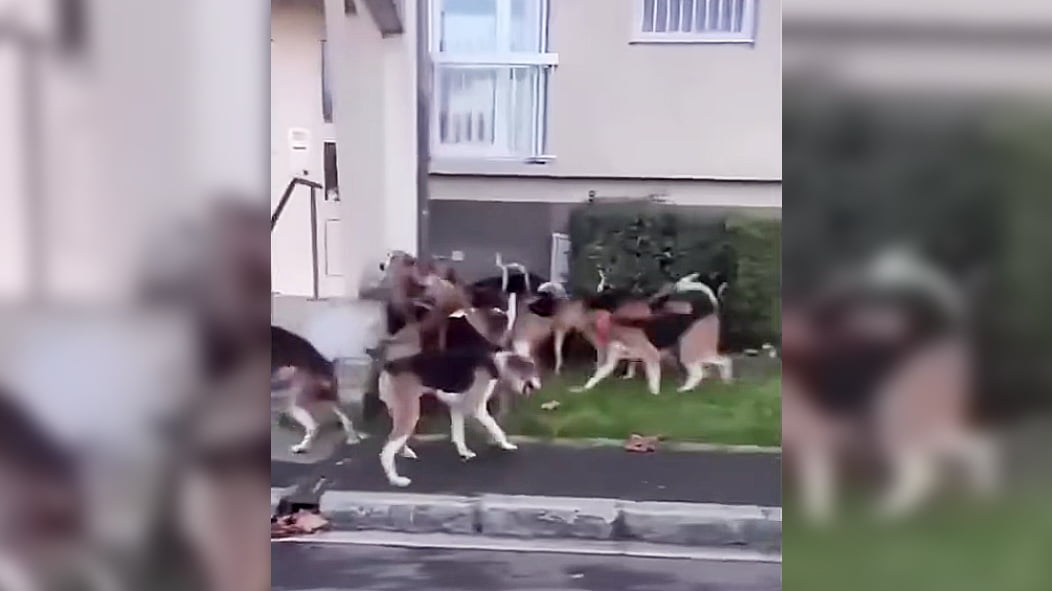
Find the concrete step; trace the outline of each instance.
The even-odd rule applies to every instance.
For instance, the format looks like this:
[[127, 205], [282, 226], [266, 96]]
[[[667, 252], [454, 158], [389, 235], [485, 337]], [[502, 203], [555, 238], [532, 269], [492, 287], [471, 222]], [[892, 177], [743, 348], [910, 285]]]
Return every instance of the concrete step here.
[[[382, 531], [421, 534], [449, 534], [532, 539], [548, 539], [637, 542], [693, 547], [746, 550], [777, 555], [781, 548], [781, 507], [695, 503], [643, 502], [616, 499], [487, 494], [470, 496], [329, 490], [321, 494], [319, 508], [335, 531]], [[273, 509], [282, 497], [282, 491], [275, 489], [272, 493]]]

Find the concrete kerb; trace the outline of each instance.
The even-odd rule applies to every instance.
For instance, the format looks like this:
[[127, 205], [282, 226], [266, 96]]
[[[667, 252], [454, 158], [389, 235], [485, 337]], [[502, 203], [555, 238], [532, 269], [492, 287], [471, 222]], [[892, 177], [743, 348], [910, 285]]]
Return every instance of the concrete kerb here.
[[[759, 453], [780, 454], [783, 450], [778, 446], [767, 446], [667, 441], [660, 444], [661, 450], [693, 452], [752, 453]], [[508, 438], [516, 444], [546, 444], [577, 448], [612, 447], [623, 447], [626, 441], [622, 440], [605, 438], [546, 438], [530, 436], [513, 435]], [[448, 440], [448, 434], [438, 433], [436, 434], [418, 434], [413, 436], [414, 440], [431, 442]]]
[[491, 495], [474, 497], [345, 491], [332, 490], [321, 494], [320, 510], [331, 522], [334, 530], [373, 530], [414, 533], [471, 534], [489, 536], [540, 539], [619, 540], [701, 547], [746, 548], [768, 552], [780, 550], [781, 526], [781, 508], [759, 506], [627, 501], [608, 499]]

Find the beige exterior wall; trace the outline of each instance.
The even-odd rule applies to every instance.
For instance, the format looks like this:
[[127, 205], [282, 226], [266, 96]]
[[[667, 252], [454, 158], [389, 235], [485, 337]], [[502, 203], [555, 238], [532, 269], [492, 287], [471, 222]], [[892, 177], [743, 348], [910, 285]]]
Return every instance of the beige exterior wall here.
[[550, 2], [550, 46], [560, 59], [550, 79], [548, 115], [548, 152], [556, 158], [548, 164], [436, 161], [431, 170], [437, 172], [609, 177], [667, 177], [780, 180], [781, 174], [781, 1], [759, 0], [756, 44], [672, 44], [632, 43], [635, 0], [575, 0]]
[[[321, 0], [273, 0], [271, 4], [271, 81], [270, 90], [271, 112], [271, 211], [275, 209], [286, 186], [293, 177], [300, 176], [320, 183], [324, 182], [323, 157], [324, 140], [333, 133], [323, 121], [321, 97], [321, 62], [322, 42], [325, 38], [325, 20]], [[312, 286], [310, 212], [307, 187], [299, 187], [286, 206], [272, 234], [272, 289], [278, 294], [311, 295]], [[289, 131], [292, 127], [309, 130], [311, 136], [310, 149], [305, 153], [292, 153], [289, 144]]]
[[382, 37], [364, 2], [357, 2], [357, 14], [344, 14], [344, 0], [325, 0], [326, 28], [331, 60], [334, 124], [339, 162], [339, 184], [341, 188], [341, 235], [344, 296], [356, 297], [363, 282], [378, 272], [378, 265], [390, 250], [417, 251], [417, 240], [416, 51], [415, 3], [403, 2], [403, 34]]
[[[417, 243], [415, 3], [406, 2], [403, 12], [405, 34], [383, 38], [363, 1], [356, 3], [357, 14], [345, 14], [343, 0], [272, 0], [271, 103], [271, 210], [275, 208], [290, 179], [299, 176], [324, 184], [324, 142], [335, 141], [338, 163], [340, 202], [318, 200], [319, 296], [324, 297], [356, 296], [361, 279], [392, 249], [416, 251]], [[272, 289], [281, 294], [308, 296], [313, 294], [309, 196], [307, 187], [297, 187], [272, 234]], [[321, 89], [322, 40], [326, 41], [333, 106], [333, 123], [323, 121]], [[290, 150], [289, 131], [294, 127], [310, 133], [310, 148], [303, 153]]]

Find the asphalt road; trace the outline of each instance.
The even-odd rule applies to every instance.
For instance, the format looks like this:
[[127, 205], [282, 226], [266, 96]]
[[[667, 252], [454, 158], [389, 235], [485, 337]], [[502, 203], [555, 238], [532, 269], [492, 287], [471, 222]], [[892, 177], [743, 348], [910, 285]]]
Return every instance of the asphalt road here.
[[717, 591], [773, 591], [781, 589], [780, 565], [775, 563], [735, 562], [545, 553], [502, 552], [475, 550], [415, 549], [373, 546], [281, 542], [272, 544], [271, 587], [272, 591], [341, 591]]
[[412, 443], [419, 460], [397, 459], [400, 472], [414, 480], [407, 489], [393, 489], [384, 478], [378, 459], [380, 438], [372, 438], [360, 444], [338, 446], [328, 457], [309, 463], [273, 459], [271, 471], [273, 487], [300, 485], [305, 490], [314, 488], [313, 484], [324, 478], [324, 489], [453, 494], [471, 496], [484, 493], [609, 498], [637, 500], [696, 502], [777, 506], [781, 504], [781, 458], [779, 454], [757, 453], [681, 452], [661, 451], [650, 454], [633, 454], [616, 447], [576, 448], [543, 444], [522, 445], [516, 452], [506, 452], [476, 440], [468, 443], [479, 456], [467, 462], [461, 461], [448, 441]]

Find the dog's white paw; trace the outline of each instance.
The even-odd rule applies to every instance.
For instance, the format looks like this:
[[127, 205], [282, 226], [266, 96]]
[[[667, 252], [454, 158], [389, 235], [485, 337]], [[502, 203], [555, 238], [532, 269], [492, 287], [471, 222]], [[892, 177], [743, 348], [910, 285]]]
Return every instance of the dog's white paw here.
[[397, 476], [390, 479], [390, 483], [392, 486], [404, 488], [411, 484], [411, 479], [407, 477], [401, 476]]
[[583, 386], [575, 386], [568, 389], [572, 393], [580, 393], [586, 391], [586, 388]]
[[505, 441], [498, 444], [502, 449], [509, 451], [514, 451], [518, 449], [517, 445], [509, 441]]
[[400, 453], [401, 457], [408, 459], [418, 459], [417, 455], [410, 447], [404, 447]]
[[309, 451], [309, 446], [302, 444], [297, 444], [290, 447], [290, 452], [294, 454], [300, 454], [305, 453]]
[[476, 453], [470, 450], [466, 449], [458, 452], [462, 460], [470, 460], [476, 457], [477, 455]]

